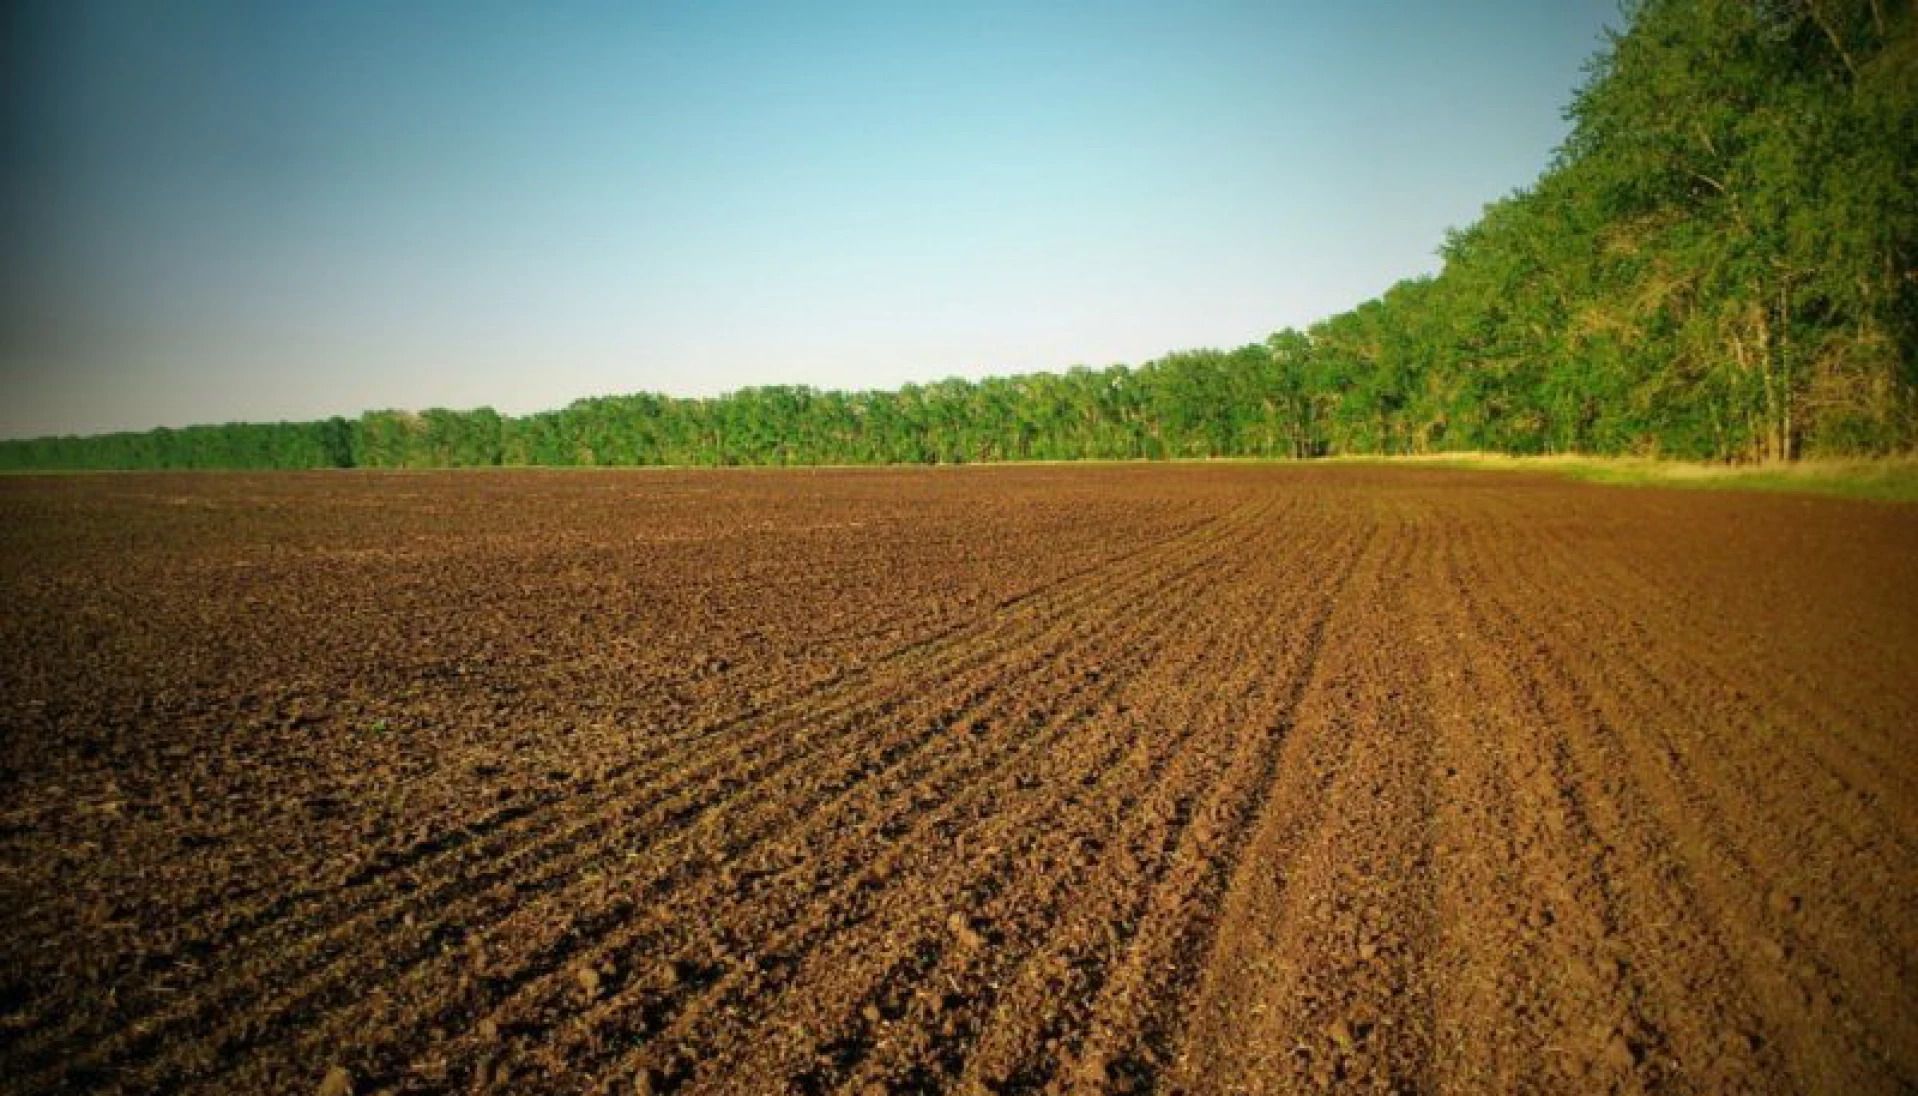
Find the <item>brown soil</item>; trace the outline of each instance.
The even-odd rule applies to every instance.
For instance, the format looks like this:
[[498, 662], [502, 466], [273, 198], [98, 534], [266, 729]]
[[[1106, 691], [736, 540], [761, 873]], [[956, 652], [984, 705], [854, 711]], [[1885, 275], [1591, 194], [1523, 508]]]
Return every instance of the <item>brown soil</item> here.
[[1918, 507], [1591, 487], [1552, 480], [1415, 469], [1231, 466], [796, 472], [140, 476], [0, 480], [0, 1087], [16, 1092], [1276, 1092], [1306, 1090], [1898, 1092], [1918, 1075]]

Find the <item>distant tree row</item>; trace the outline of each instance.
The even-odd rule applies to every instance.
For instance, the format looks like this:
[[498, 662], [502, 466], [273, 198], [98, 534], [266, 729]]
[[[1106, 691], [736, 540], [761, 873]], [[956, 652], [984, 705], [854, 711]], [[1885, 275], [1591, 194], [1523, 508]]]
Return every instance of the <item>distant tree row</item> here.
[[1631, 454], [1734, 460], [1901, 451], [1918, 447], [1918, 40], [1905, 0], [1647, 0], [1592, 65], [1568, 112], [1574, 129], [1553, 165], [1534, 185], [1488, 207], [1477, 224], [1449, 236], [1438, 276], [1409, 280], [1351, 311], [1237, 350], [1183, 352], [1146, 364], [849, 393], [790, 386], [751, 388], [708, 400], [646, 394], [581, 400], [564, 409], [515, 418], [490, 411], [369, 412], [356, 420], [219, 426], [0, 443], [0, 468], [240, 468], [879, 463], [1496, 451]]

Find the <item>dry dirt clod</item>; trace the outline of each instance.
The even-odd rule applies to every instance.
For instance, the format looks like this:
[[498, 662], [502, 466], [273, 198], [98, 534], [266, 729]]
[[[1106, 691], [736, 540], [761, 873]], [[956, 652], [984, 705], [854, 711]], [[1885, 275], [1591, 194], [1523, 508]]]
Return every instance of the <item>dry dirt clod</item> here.
[[335, 1065], [329, 1068], [318, 1088], [318, 1096], [353, 1096], [354, 1088], [351, 1073], [342, 1066]]
[[1608, 1041], [1603, 1054], [1604, 1062], [1612, 1068], [1623, 1071], [1629, 1071], [1637, 1065], [1638, 1056], [1628, 1040], [1622, 1035], [1615, 1035]]
[[587, 997], [592, 998], [598, 996], [601, 986], [601, 977], [597, 971], [589, 967], [582, 967], [577, 972], [576, 979], [581, 989]]
[[1343, 1051], [1350, 1052], [1355, 1045], [1355, 1039], [1350, 1026], [1344, 1019], [1333, 1021], [1326, 1029], [1326, 1035]]
[[1085, 1083], [1103, 1088], [1108, 1084], [1111, 1075], [1106, 1062], [1102, 1056], [1087, 1056], [1078, 1063], [1077, 1074]]
[[948, 918], [947, 927], [961, 946], [968, 949], [977, 949], [983, 947], [986, 942], [985, 938], [973, 925], [970, 919], [962, 913], [955, 912]]

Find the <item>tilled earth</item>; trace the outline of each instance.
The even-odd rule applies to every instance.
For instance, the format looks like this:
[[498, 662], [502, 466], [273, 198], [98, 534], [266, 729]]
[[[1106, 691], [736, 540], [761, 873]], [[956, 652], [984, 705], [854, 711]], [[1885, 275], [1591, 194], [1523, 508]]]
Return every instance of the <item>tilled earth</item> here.
[[1918, 508], [1772, 496], [1610, 489], [1524, 476], [1373, 467], [1186, 466], [885, 471], [116, 476], [0, 479], [0, 1087], [11, 1092], [1146, 1092], [1425, 1091], [1893, 1092], [1918, 1081]]

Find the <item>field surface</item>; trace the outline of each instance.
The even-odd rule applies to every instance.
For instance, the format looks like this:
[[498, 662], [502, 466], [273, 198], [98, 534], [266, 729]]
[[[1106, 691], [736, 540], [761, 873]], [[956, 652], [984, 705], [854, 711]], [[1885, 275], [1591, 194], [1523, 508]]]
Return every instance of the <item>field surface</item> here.
[[1178, 466], [904, 471], [116, 476], [0, 479], [0, 1089], [10, 1092], [1238, 1093], [1346, 1087], [1356, 1091], [1899, 1092], [1918, 1086], [1918, 507], [1791, 497], [1606, 488], [1549, 478], [1422, 468]]

